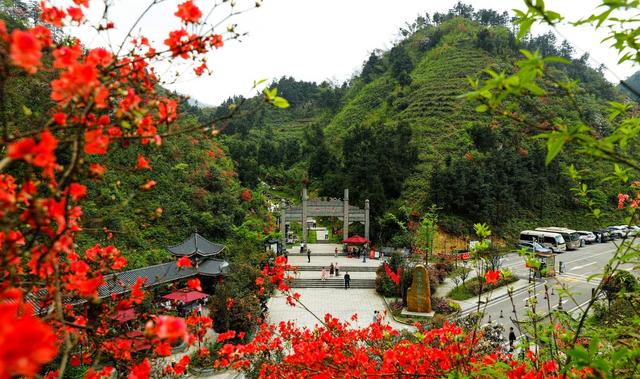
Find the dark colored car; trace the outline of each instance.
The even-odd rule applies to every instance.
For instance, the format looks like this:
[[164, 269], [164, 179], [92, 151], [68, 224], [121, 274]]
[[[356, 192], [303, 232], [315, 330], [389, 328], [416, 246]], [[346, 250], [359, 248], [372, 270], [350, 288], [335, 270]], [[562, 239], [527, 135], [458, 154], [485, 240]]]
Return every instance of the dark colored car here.
[[535, 252], [546, 253], [550, 253], [554, 252], [550, 249], [536, 242], [530, 241], [522, 241], [517, 244], [516, 243], [516, 248], [520, 249], [525, 248], [529, 251]]
[[626, 235], [625, 231], [618, 227], [612, 226], [606, 228], [609, 232], [612, 240], [615, 239], [622, 238]]
[[607, 242], [612, 240], [610, 232], [606, 229], [597, 229], [599, 230], [594, 230], [593, 232], [596, 237], [596, 241], [602, 243]]

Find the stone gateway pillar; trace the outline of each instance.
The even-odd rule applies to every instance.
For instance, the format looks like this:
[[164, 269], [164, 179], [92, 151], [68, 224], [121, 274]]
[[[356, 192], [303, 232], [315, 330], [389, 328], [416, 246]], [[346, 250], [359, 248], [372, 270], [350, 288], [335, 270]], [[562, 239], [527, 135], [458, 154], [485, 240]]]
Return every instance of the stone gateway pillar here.
[[370, 239], [370, 235], [369, 230], [370, 226], [369, 219], [370, 208], [370, 204], [368, 199], [366, 199], [365, 201], [365, 205], [364, 212], [365, 210], [364, 229], [365, 237], [366, 239]]
[[408, 290], [407, 295], [407, 309], [412, 312], [427, 313], [432, 313], [432, 307], [430, 297], [429, 275], [425, 266], [420, 264], [415, 267], [413, 271], [413, 277], [411, 286]]
[[302, 223], [301, 221], [302, 231], [303, 243], [307, 244], [308, 240], [307, 215], [307, 201], [308, 199], [306, 186], [304, 189], [303, 187], [302, 198]]
[[348, 189], [344, 189], [343, 208], [343, 239], [347, 239], [349, 236], [348, 232], [349, 224], [349, 191]]

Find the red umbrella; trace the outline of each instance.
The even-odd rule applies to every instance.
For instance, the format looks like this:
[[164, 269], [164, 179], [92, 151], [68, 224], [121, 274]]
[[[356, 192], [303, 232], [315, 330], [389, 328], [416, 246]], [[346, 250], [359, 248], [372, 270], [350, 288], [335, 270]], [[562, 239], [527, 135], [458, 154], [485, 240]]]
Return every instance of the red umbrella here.
[[181, 301], [184, 303], [189, 303], [201, 299], [208, 297], [207, 293], [203, 293], [195, 290], [182, 289], [184, 290], [179, 290], [162, 297], [165, 299], [177, 301]]
[[368, 243], [370, 243], [371, 242], [367, 239], [358, 235], [355, 235], [343, 240], [342, 242], [348, 244], [362, 245]]

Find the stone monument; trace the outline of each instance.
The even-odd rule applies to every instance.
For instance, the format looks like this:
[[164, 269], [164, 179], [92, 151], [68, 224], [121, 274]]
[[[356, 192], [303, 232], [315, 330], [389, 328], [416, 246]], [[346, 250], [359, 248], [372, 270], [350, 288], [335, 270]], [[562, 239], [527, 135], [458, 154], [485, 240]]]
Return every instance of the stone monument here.
[[429, 277], [427, 269], [424, 265], [417, 265], [413, 271], [413, 277], [411, 286], [408, 290], [407, 295], [407, 308], [409, 312], [428, 313], [432, 313], [432, 307], [430, 297]]

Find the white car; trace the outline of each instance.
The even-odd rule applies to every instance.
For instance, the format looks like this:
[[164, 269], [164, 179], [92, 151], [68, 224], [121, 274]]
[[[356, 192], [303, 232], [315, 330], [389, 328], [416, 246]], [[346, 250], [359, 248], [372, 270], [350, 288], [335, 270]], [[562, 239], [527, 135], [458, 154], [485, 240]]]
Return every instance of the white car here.
[[595, 234], [589, 231], [578, 231], [578, 232], [580, 235], [580, 239], [584, 241], [584, 243], [589, 244], [593, 243], [596, 241], [596, 237]]

